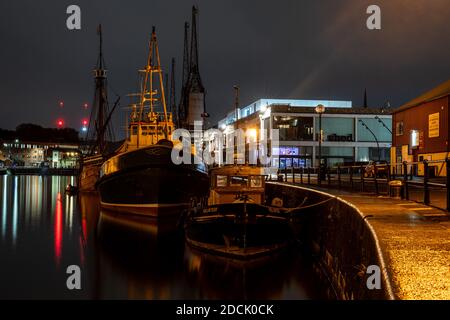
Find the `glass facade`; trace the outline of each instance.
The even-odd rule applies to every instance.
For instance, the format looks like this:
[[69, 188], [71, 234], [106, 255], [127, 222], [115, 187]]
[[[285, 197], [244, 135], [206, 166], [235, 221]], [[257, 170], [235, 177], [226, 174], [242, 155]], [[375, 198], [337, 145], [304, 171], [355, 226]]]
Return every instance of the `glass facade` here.
[[[374, 134], [379, 142], [392, 142], [392, 137], [391, 132], [382, 125], [377, 119], [371, 118], [360, 118]], [[362, 123], [358, 120], [358, 141], [363, 142], [375, 142], [375, 138], [368, 129], [364, 127]], [[385, 119], [381, 119], [389, 129], [392, 130], [392, 123], [391, 119]]]
[[274, 159], [272, 164], [274, 167], [278, 167], [283, 169], [292, 167], [296, 168], [305, 167], [312, 167], [312, 157], [313, 147], [309, 146], [303, 146], [299, 147], [297, 146], [295, 147], [286, 147], [274, 148], [273, 151], [274, 155], [279, 155], [279, 159]]
[[[330, 117], [326, 117], [322, 116], [322, 123], [323, 137], [324, 141], [354, 141], [354, 118]], [[319, 127], [319, 117], [316, 117], [316, 127], [318, 133]]]
[[[356, 161], [361, 162], [366, 162], [370, 160], [378, 160], [378, 148], [376, 147], [359, 147], [358, 150]], [[380, 155], [379, 159], [381, 160], [390, 161], [390, 148], [379, 147], [379, 151]]]
[[273, 116], [273, 129], [279, 129], [279, 133], [280, 141], [313, 141], [313, 117], [289, 116]]
[[[354, 161], [354, 147], [322, 147], [322, 160], [325, 165], [330, 167], [335, 166], [340, 164], [351, 163]], [[319, 157], [319, 151], [317, 147], [316, 154], [317, 160]]]

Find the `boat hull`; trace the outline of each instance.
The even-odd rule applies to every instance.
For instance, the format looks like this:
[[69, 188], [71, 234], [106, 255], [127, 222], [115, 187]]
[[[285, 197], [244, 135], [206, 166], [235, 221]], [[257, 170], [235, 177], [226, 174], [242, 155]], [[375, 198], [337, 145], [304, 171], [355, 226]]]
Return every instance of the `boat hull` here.
[[116, 167], [114, 171], [101, 177], [97, 185], [102, 207], [106, 209], [124, 213], [145, 216], [156, 219], [179, 217], [187, 209], [195, 205], [207, 197], [209, 189], [209, 180], [206, 173], [197, 169], [196, 165], [176, 165], [172, 163], [170, 156], [170, 148], [157, 146], [129, 152], [124, 155], [118, 155], [116, 159], [111, 159]]
[[[248, 215], [245, 217], [237, 212], [241, 211], [244, 204], [230, 204], [215, 206], [217, 210], [216, 214], [212, 214], [200, 215], [189, 219], [186, 225], [186, 238], [187, 242], [191, 247], [208, 253], [240, 260], [250, 260], [271, 254], [287, 247], [292, 239], [290, 225], [288, 219], [268, 213], [267, 209], [257, 204], [246, 204]], [[259, 215], [256, 211], [260, 211]]]

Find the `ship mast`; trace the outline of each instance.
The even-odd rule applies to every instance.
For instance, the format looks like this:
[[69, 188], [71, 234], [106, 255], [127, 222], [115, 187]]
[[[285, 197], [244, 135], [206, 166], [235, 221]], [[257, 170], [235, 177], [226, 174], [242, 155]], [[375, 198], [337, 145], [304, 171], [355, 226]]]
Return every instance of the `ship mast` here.
[[[113, 139], [111, 127], [108, 124], [110, 119], [109, 110], [107, 88], [107, 79], [102, 47], [103, 43], [101, 25], [99, 25], [97, 31], [99, 38], [99, 52], [95, 70], [94, 68], [95, 82], [95, 88], [94, 99], [89, 124], [89, 131], [87, 137], [88, 140], [95, 140], [95, 143], [90, 147], [89, 154], [99, 153], [101, 154], [105, 152], [106, 148], [107, 134], [110, 139]], [[93, 127], [91, 125], [93, 121]]]
[[140, 97], [139, 106], [138, 128], [137, 141], [137, 148], [139, 148], [139, 138], [143, 121], [144, 109], [147, 104], [149, 105], [149, 116], [152, 117], [154, 113], [155, 106], [158, 99], [156, 96], [159, 92], [153, 88], [153, 79], [154, 73], [159, 78], [160, 98], [164, 116], [164, 135], [165, 139], [168, 139], [168, 123], [169, 121], [167, 112], [162, 70], [160, 62], [160, 58], [155, 29], [155, 27], [152, 28], [152, 33], [149, 48], [150, 46], [147, 63], [145, 70], [139, 70], [144, 73]]

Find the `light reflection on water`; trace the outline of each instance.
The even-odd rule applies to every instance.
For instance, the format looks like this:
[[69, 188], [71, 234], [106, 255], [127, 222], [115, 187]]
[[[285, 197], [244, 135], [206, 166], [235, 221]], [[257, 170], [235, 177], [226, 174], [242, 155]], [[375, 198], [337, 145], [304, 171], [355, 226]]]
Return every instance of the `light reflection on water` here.
[[[157, 226], [141, 220], [131, 220], [106, 211], [100, 212], [97, 196], [88, 194], [76, 197], [65, 195], [66, 184], [75, 184], [75, 177], [45, 176], [4, 176], [0, 178], [1, 206], [0, 285], [0, 298], [27, 298], [102, 299], [106, 298], [159, 299], [303, 299], [322, 297], [316, 288], [310, 268], [297, 254], [282, 255], [257, 263], [243, 264], [193, 251], [186, 247], [181, 233], [172, 231], [164, 226]], [[66, 267], [73, 264], [80, 265], [82, 272], [82, 291], [71, 291], [66, 288]]]

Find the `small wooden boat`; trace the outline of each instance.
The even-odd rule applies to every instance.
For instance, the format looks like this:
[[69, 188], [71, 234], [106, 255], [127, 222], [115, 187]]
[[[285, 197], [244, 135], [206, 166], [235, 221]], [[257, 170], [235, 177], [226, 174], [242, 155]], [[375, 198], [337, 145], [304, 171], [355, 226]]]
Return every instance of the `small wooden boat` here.
[[267, 255], [284, 248], [291, 242], [291, 230], [289, 219], [278, 210], [263, 205], [264, 197], [265, 177], [262, 173], [262, 168], [242, 165], [238, 166], [228, 166], [212, 169], [210, 173], [211, 181], [211, 188], [207, 208], [197, 208], [189, 213], [185, 226], [185, 233], [187, 242], [191, 247], [213, 254], [224, 256], [235, 259], [251, 259]]

